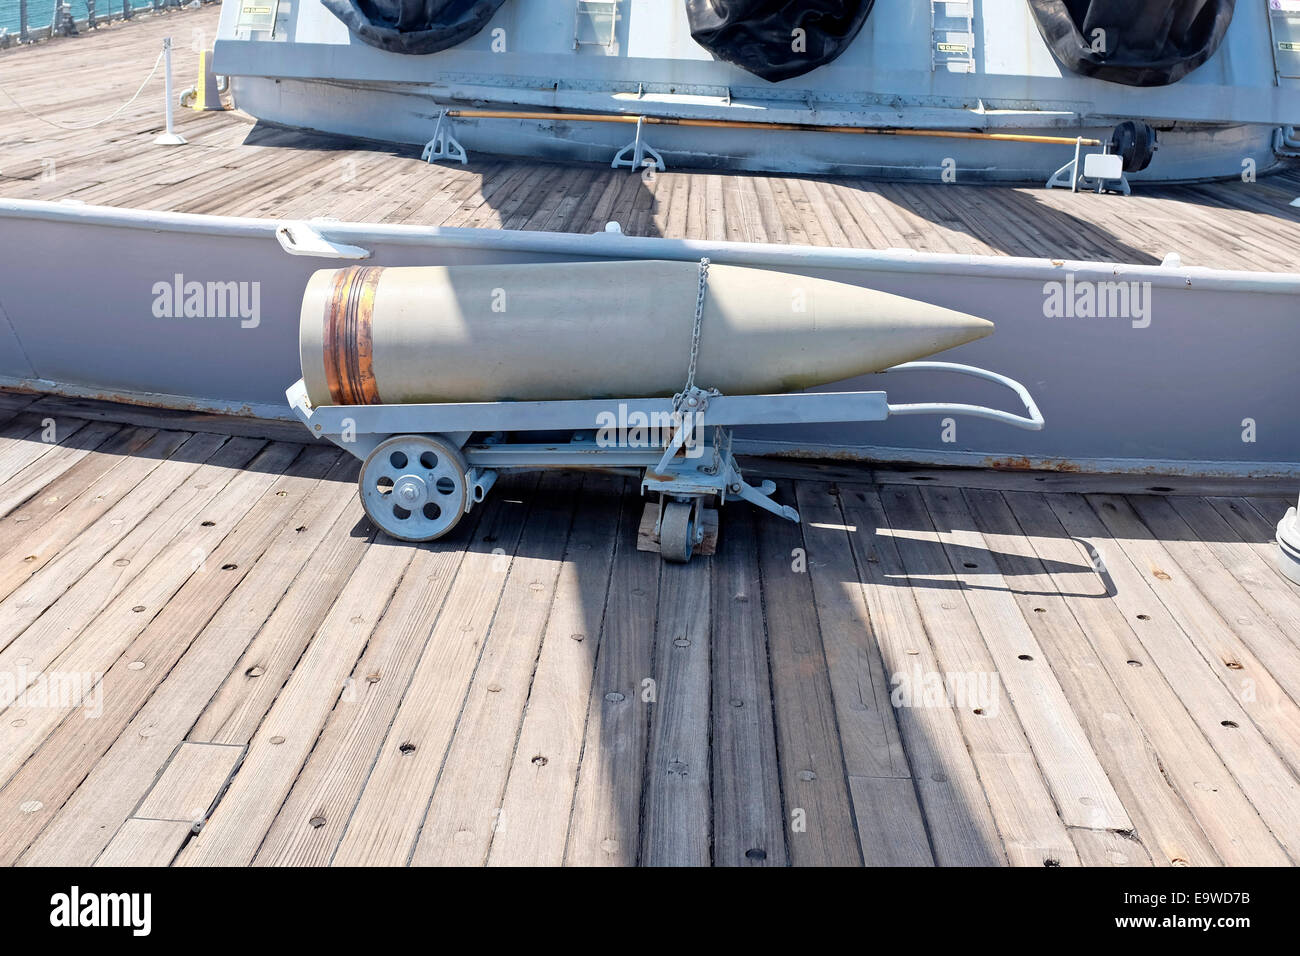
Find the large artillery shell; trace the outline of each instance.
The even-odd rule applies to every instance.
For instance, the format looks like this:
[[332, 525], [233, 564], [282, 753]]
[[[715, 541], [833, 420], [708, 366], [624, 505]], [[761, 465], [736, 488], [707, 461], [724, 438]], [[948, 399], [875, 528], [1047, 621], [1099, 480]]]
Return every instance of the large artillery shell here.
[[[357, 267], [316, 272], [303, 297], [300, 332], [301, 367], [312, 404], [412, 403], [667, 396], [683, 388], [689, 359], [698, 287], [698, 264], [673, 260], [436, 267]], [[903, 297], [831, 281], [766, 270], [714, 264], [709, 270], [695, 382], [731, 395], [788, 392], [880, 370], [984, 337], [994, 330], [987, 320]]]

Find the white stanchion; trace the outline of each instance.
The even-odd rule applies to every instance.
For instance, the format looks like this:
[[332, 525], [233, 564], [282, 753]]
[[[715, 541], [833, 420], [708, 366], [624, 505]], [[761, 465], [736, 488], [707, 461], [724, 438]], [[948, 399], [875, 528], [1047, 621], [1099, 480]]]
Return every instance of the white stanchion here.
[[158, 136], [153, 142], [158, 145], [184, 145], [188, 142], [174, 131], [173, 112], [173, 94], [171, 60], [172, 41], [170, 37], [165, 37], [163, 43], [164, 68], [165, 76], [166, 126], [166, 131]]

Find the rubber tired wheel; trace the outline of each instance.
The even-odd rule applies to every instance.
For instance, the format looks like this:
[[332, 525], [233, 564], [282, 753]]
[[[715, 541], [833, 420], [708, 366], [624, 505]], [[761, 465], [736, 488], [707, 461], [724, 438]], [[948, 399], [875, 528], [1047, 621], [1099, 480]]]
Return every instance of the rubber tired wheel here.
[[444, 536], [454, 528], [464, 514], [467, 499], [466, 462], [458, 448], [438, 436], [404, 435], [385, 440], [366, 458], [359, 475], [360, 497], [365, 513], [380, 529], [393, 538], [408, 541], [430, 541]]
[[664, 510], [660, 522], [660, 552], [663, 559], [675, 563], [684, 563], [690, 561], [696, 541], [695, 507], [693, 502], [669, 501], [664, 504]]
[[1145, 170], [1149, 165], [1157, 148], [1157, 131], [1145, 122], [1126, 120], [1115, 126], [1110, 146], [1112, 152], [1121, 156], [1124, 171], [1133, 172]]

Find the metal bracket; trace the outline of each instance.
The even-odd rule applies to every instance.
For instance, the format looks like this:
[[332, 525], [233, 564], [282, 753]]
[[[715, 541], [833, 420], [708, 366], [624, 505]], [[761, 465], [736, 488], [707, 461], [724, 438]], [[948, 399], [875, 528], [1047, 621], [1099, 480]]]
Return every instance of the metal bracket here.
[[1293, 126], [1278, 127], [1274, 130], [1273, 141], [1273, 151], [1280, 155], [1290, 157], [1300, 157], [1300, 137], [1297, 137], [1297, 128]]
[[740, 478], [738, 470], [734, 472], [736, 480], [732, 487], [731, 494], [771, 513], [779, 517], [798, 523], [801, 517], [795, 508], [788, 506], [784, 506], [772, 500], [770, 496], [775, 492], [775, 484], [771, 481], [763, 481], [757, 489]]
[[[649, 165], [653, 166], [660, 171], [664, 171], [666, 167], [661, 155], [643, 139], [644, 115], [637, 119], [635, 139], [618, 152], [611, 163], [611, 168], [616, 169], [622, 167], [639, 170]], [[647, 161], [647, 155], [651, 161]]]
[[[312, 406], [307, 397], [305, 384], [299, 379], [286, 393], [290, 407], [315, 435], [341, 434], [347, 427], [361, 434], [559, 431], [587, 431], [613, 408], [624, 408], [627, 415], [642, 414], [649, 420], [669, 418], [674, 410], [671, 398], [653, 398], [376, 405]], [[976, 367], [944, 362], [908, 362], [890, 368], [889, 373], [907, 370], [944, 371], [968, 375], [1000, 384], [1012, 390], [1025, 406], [1026, 416], [983, 406], [948, 403], [890, 404], [884, 391], [783, 393], [766, 395], [708, 395], [708, 418], [711, 425], [727, 427], [746, 425], [884, 421], [892, 415], [957, 414], [979, 417], [1030, 430], [1042, 430], [1045, 420], [1025, 386], [1008, 377]], [[632, 458], [648, 467], [661, 460], [664, 449], [658, 446], [637, 452]]]
[[1300, 516], [1298, 516], [1296, 507], [1290, 507], [1279, 523], [1276, 530], [1276, 542], [1278, 550], [1276, 557], [1278, 569], [1291, 580], [1300, 585]]
[[444, 109], [440, 112], [433, 137], [425, 144], [421, 158], [429, 164], [446, 158], [467, 165], [467, 154], [461, 143], [455, 137], [452, 132], [452, 125], [446, 116], [448, 110]]
[[954, 363], [929, 361], [916, 361], [893, 366], [885, 372], [912, 370], [944, 371], [967, 375], [1000, 384], [1012, 390], [1022, 402], [1027, 415], [1021, 416], [1008, 412], [983, 406], [939, 402], [931, 403], [887, 404], [888, 415], [943, 414], [954, 414], [982, 418], [1007, 424], [1027, 430], [1041, 431], [1046, 422], [1036, 403], [1024, 385], [1006, 376], [981, 368]]
[[[1046, 182], [1046, 188], [1070, 188], [1072, 192], [1078, 192], [1080, 186], [1086, 189], [1094, 189], [1099, 194], [1105, 191], [1118, 192], [1124, 195], [1131, 195], [1131, 189], [1126, 177], [1122, 172], [1118, 179], [1091, 179], [1083, 175], [1082, 137], [1076, 138], [1075, 153], [1073, 159], [1053, 173]], [[1109, 154], [1109, 147], [1103, 146], [1103, 154]]]
[[681, 394], [680, 406], [675, 401], [673, 419], [675, 426], [672, 438], [667, 444], [658, 465], [657, 470], [663, 471], [679, 450], [685, 449], [686, 458], [700, 458], [703, 453], [702, 443], [688, 444], [693, 431], [703, 436], [706, 427], [705, 414], [711, 398], [722, 396], [715, 390], [706, 390], [693, 386]]
[[721, 501], [732, 500], [744, 500], [777, 516], [797, 523], [800, 519], [798, 511], [792, 507], [782, 505], [772, 500], [771, 496], [776, 490], [774, 482], [765, 481], [757, 488], [743, 480], [739, 467], [730, 452], [730, 441], [727, 441], [728, 452], [722, 452], [716, 444], [706, 445], [707, 454], [694, 459], [665, 457], [669, 459], [666, 465], [663, 461], [646, 471], [641, 483], [642, 494], [650, 492], [677, 498], [689, 497], [698, 498], [708, 495], [717, 495]]
[[298, 221], [281, 223], [277, 226], [275, 234], [277, 240], [284, 251], [291, 255], [338, 259], [365, 259], [371, 257], [371, 251], [366, 248], [334, 242], [323, 235], [313, 223]]

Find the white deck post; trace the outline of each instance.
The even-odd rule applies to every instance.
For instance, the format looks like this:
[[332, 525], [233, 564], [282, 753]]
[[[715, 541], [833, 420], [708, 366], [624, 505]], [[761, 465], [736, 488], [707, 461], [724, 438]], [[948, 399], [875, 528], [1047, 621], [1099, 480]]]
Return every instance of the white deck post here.
[[172, 41], [171, 37], [164, 37], [163, 44], [165, 83], [166, 121], [166, 131], [155, 139], [154, 143], [160, 145], [185, 145], [187, 141], [181, 136], [174, 132], [173, 117], [173, 94], [171, 60]]

